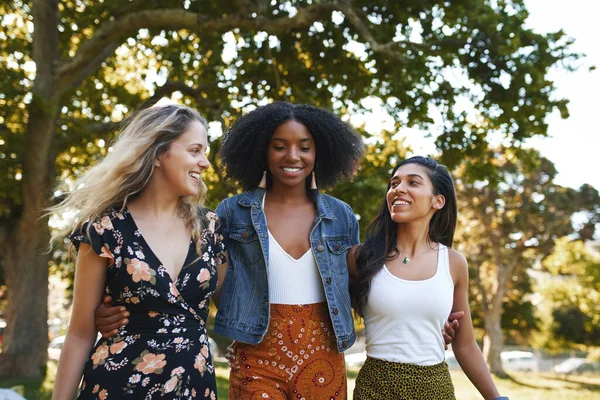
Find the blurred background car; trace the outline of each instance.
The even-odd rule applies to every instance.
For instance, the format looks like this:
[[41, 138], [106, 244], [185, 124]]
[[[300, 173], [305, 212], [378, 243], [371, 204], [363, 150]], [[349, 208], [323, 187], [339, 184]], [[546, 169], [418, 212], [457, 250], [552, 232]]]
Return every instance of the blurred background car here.
[[538, 363], [537, 359], [533, 353], [528, 351], [505, 351], [501, 353], [501, 360], [503, 369], [510, 371], [517, 371], [530, 372], [538, 370]]
[[600, 363], [596, 362], [589, 362], [584, 358], [570, 358], [558, 364], [553, 368], [553, 372], [560, 374], [580, 374], [588, 372], [596, 372], [600, 371]]
[[65, 335], [61, 335], [51, 340], [48, 347], [48, 359], [57, 362], [59, 359], [61, 350], [65, 339]]

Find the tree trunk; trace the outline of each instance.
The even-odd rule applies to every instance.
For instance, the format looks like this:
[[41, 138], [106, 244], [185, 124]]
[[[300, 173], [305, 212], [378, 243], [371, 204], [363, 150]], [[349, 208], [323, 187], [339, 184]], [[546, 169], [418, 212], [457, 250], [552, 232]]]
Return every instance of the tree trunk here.
[[0, 355], [0, 377], [39, 377], [44, 375], [47, 357], [48, 334], [47, 330], [48, 262], [50, 255], [48, 248], [49, 231], [47, 217], [40, 218], [49, 202], [54, 174], [51, 144], [54, 137], [60, 97], [56, 89], [55, 62], [58, 57], [58, 0], [33, 0], [32, 11], [35, 27], [32, 46], [32, 57], [36, 64], [36, 75], [32, 91], [32, 98], [28, 108], [28, 117], [23, 158], [22, 209], [10, 231], [1, 255], [6, 275], [7, 292], [6, 327], [3, 346], [3, 351]]
[[27, 216], [21, 217], [12, 233], [11, 237], [8, 241], [8, 249], [3, 255], [2, 261], [5, 268], [7, 288], [7, 303], [6, 314], [7, 326], [4, 338], [3, 351], [0, 355], [0, 377], [39, 377], [44, 375], [47, 358], [48, 334], [47, 322], [48, 274], [48, 263], [49, 255], [47, 251], [48, 239], [47, 218], [39, 219], [39, 212], [29, 212]]
[[484, 316], [485, 329], [485, 334], [483, 344], [483, 353], [489, 367], [491, 373], [500, 377], [506, 377], [506, 373], [503, 369], [501, 361], [501, 351], [502, 353], [504, 339], [501, 327], [501, 309], [488, 310]]
[[[47, 328], [48, 264], [50, 256], [48, 249], [49, 238], [48, 217], [40, 218], [44, 210], [49, 204], [51, 182], [54, 176], [54, 170], [49, 168], [53, 160], [49, 160], [50, 146], [45, 145], [45, 138], [51, 138], [55, 128], [56, 112], [49, 114], [32, 102], [30, 109], [30, 119], [26, 135], [33, 140], [27, 143], [39, 143], [41, 146], [32, 146], [26, 150], [33, 154], [25, 156], [23, 183], [23, 210], [16, 223], [11, 230], [2, 253], [2, 262], [5, 268], [7, 289], [7, 305], [6, 314], [7, 326], [4, 338], [3, 351], [0, 355], [0, 377], [38, 377], [44, 375], [47, 358], [48, 332]], [[35, 174], [26, 174], [27, 171], [36, 171]], [[44, 149], [44, 153], [36, 154]]]
[[508, 377], [502, 366], [501, 355], [503, 348], [504, 338], [501, 326], [501, 322], [503, 307], [503, 298], [506, 291], [506, 285], [509, 269], [501, 265], [497, 265], [497, 284], [484, 316], [485, 334], [483, 344], [483, 353], [491, 373], [500, 377]]

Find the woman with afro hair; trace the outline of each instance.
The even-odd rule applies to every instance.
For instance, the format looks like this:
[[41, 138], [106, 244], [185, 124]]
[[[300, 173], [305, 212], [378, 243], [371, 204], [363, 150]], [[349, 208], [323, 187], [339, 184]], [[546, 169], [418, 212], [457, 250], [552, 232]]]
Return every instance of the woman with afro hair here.
[[[312, 106], [276, 102], [258, 108], [240, 118], [225, 135], [220, 154], [228, 177], [236, 181], [245, 191], [222, 201], [216, 210], [229, 256], [227, 271], [222, 285], [212, 296], [218, 307], [214, 332], [233, 339], [229, 391], [229, 399], [347, 399], [346, 375], [343, 352], [355, 342], [355, 335], [349, 291], [348, 250], [359, 243], [358, 222], [352, 209], [342, 201], [318, 191], [335, 185], [339, 180], [353, 177], [363, 154], [363, 142], [350, 126], [329, 111]], [[115, 334], [115, 328], [127, 323], [128, 311], [102, 305], [96, 311], [96, 325], [105, 338]], [[455, 326], [446, 328], [445, 342], [451, 342]]]
[[352, 210], [345, 202], [320, 192], [317, 188], [331, 187], [341, 179], [352, 177], [363, 153], [362, 141], [349, 125], [330, 112], [313, 106], [276, 102], [257, 109], [241, 117], [225, 135], [221, 151], [222, 162], [229, 177], [237, 181], [246, 192], [221, 201], [216, 211], [224, 227], [224, 236], [229, 248], [229, 266], [222, 289], [214, 332], [234, 339], [229, 394], [229, 399], [282, 399], [295, 398], [318, 399], [346, 399], [346, 376], [343, 352], [355, 342], [355, 335], [348, 287], [347, 250], [359, 242], [358, 222]]

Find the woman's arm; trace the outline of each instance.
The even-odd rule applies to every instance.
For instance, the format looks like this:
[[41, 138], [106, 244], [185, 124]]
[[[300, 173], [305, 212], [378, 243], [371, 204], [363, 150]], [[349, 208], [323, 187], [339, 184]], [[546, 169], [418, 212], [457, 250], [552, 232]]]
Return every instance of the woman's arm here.
[[348, 250], [347, 255], [347, 265], [349, 276], [349, 283], [352, 284], [358, 278], [357, 259], [357, 253], [359, 246], [358, 244], [353, 246]]
[[217, 276], [218, 278], [217, 287], [211, 298], [217, 308], [219, 308], [221, 294], [222, 290], [222, 286], [227, 272], [228, 266], [228, 254], [226, 250], [223, 254], [225, 258], [223, 262], [217, 265]]
[[88, 244], [80, 243], [76, 264], [72, 313], [65, 341], [61, 351], [52, 399], [57, 400], [71, 400], [75, 397], [83, 372], [84, 367], [94, 343], [97, 334], [94, 322], [94, 313], [101, 300], [105, 285], [105, 279], [108, 260], [97, 255]]
[[453, 312], [464, 311], [464, 316], [461, 322], [461, 327], [457, 331], [452, 346], [453, 351], [462, 369], [470, 380], [485, 399], [493, 400], [500, 396], [482, 354], [474, 338], [473, 329], [468, 300], [468, 283], [469, 283], [467, 262], [463, 255], [453, 250], [449, 250], [450, 265], [450, 269], [454, 284], [454, 295]]

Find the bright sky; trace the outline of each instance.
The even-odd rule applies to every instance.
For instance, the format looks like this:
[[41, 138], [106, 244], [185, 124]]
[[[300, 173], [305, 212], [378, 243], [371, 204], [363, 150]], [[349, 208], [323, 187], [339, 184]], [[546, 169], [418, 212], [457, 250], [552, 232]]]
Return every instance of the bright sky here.
[[[529, 27], [539, 32], [548, 32], [562, 29], [571, 37], [575, 39], [573, 50], [587, 54], [585, 58], [579, 61], [580, 67], [576, 72], [554, 71], [551, 76], [557, 87], [556, 95], [570, 99], [569, 107], [570, 117], [563, 121], [557, 112], [548, 118], [550, 138], [532, 140], [528, 143], [540, 150], [542, 154], [553, 162], [559, 172], [557, 179], [557, 184], [577, 188], [584, 183], [589, 183], [600, 191], [600, 121], [596, 118], [600, 117], [600, 49], [598, 27], [598, 14], [600, 3], [596, 0], [574, 0], [567, 2], [563, 0], [525, 0], [525, 4], [530, 12]], [[590, 72], [589, 67], [595, 65], [597, 69]]]

